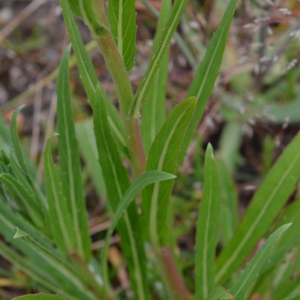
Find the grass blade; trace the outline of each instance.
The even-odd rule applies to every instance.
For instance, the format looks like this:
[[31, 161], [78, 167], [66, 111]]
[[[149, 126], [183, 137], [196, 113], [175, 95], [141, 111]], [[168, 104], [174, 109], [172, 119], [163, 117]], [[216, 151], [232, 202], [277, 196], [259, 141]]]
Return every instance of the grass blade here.
[[197, 108], [193, 116], [184, 138], [182, 150], [179, 159], [179, 165], [181, 164], [184, 158], [190, 142], [196, 130], [198, 123], [202, 116], [208, 100], [219, 72], [225, 47], [230, 25], [238, 0], [231, 0], [219, 26], [213, 37], [204, 57], [197, 70], [188, 92], [188, 96], [195, 96], [198, 101]]
[[151, 171], [143, 174], [139, 176], [137, 180], [131, 185], [124, 195], [119, 204], [115, 212], [112, 222], [108, 231], [106, 235], [105, 246], [102, 252], [101, 257], [103, 269], [104, 282], [108, 282], [107, 262], [107, 258], [109, 245], [109, 241], [116, 226], [120, 220], [122, 216], [126, 211], [128, 207], [139, 193], [148, 185], [154, 183], [172, 179], [176, 177], [174, 175], [162, 172], [156, 171]]
[[[102, 91], [100, 87], [97, 87], [95, 97], [94, 116], [94, 124], [96, 140], [100, 165], [105, 172], [104, 178], [110, 206], [115, 213], [120, 201], [130, 185], [127, 171], [124, 166], [118, 149], [111, 132], [111, 128], [108, 122], [106, 107], [106, 103], [101, 95]], [[118, 224], [117, 229], [120, 236], [122, 249], [128, 265], [132, 287], [137, 299], [143, 300], [148, 299], [148, 289], [146, 280], [147, 278], [145, 264], [146, 263], [141, 232], [139, 216], [135, 202], [133, 201]], [[106, 282], [105, 287], [109, 290], [109, 286]], [[111, 292], [107, 291], [108, 295]]]
[[249, 255], [256, 244], [259, 240], [266, 232], [282, 208], [288, 198], [293, 191], [297, 182], [300, 177], [300, 134], [298, 134], [286, 149], [267, 175], [263, 183], [255, 194], [241, 223], [237, 229], [233, 237], [221, 254], [217, 263], [218, 272], [216, 278], [216, 282], [220, 283], [224, 283]]
[[58, 140], [59, 154], [59, 159], [61, 170], [61, 180], [63, 188], [63, 192], [68, 204], [68, 209], [71, 215], [73, 229], [76, 233], [75, 237], [76, 241], [76, 247], [74, 250], [78, 251], [78, 254], [87, 262], [91, 259], [90, 238], [88, 232], [88, 226], [84, 195], [81, 176], [81, 172], [79, 156], [78, 143], [76, 139], [73, 117], [73, 113], [70, 96], [69, 83], [69, 70], [68, 68], [70, 45], [65, 52], [61, 62], [57, 84], [57, 119], [59, 136]]
[[234, 299], [233, 295], [232, 295], [222, 287], [220, 286], [218, 286], [212, 291], [208, 299], [209, 300], [232, 300]]
[[[146, 171], [154, 170], [168, 172], [166, 173], [176, 174], [177, 170], [177, 159], [180, 149], [183, 137], [195, 108], [196, 104], [195, 98], [188, 98], [175, 107], [159, 132], [150, 148], [149, 155], [146, 167]], [[143, 228], [147, 238], [147, 239], [152, 241], [154, 247], [163, 246], [166, 242], [168, 229], [167, 224], [167, 213], [169, 208], [170, 196], [173, 185], [173, 181], [169, 181], [160, 183], [156, 183], [145, 188], [143, 192], [142, 209]]]
[[116, 43], [120, 54], [127, 70], [131, 70], [134, 65], [134, 63], [136, 48], [136, 34], [137, 28], [136, 23], [135, 0], [110, 0], [107, 6], [107, 10], [108, 18], [113, 37]]
[[198, 219], [196, 241], [196, 259], [195, 263], [196, 285], [196, 300], [203, 300], [207, 298], [214, 287], [215, 259], [218, 237], [220, 204], [219, 197], [220, 188], [219, 186], [217, 165], [213, 155], [213, 147], [209, 144], [207, 148], [205, 157], [204, 184], [203, 196], [200, 208]]
[[15, 298], [11, 299], [14, 300], [64, 300], [66, 299], [59, 296], [55, 295], [37, 294], [33, 294], [35, 295], [28, 295]]
[[[67, 0], [61, 0], [60, 2], [61, 4], [64, 18], [69, 35], [75, 54], [77, 62], [78, 67], [81, 77], [90, 105], [93, 107], [94, 103], [93, 104], [96, 88], [99, 83], [98, 79], [95, 72], [92, 62], [84, 45], [80, 36], [80, 34], [74, 18], [69, 6]], [[123, 148], [126, 148], [126, 144], [124, 136], [124, 130], [123, 125], [118, 113], [113, 105], [109, 100], [106, 94], [102, 85], [99, 85], [102, 91], [102, 95], [107, 103], [107, 108], [109, 116], [109, 120], [113, 131], [114, 136], [119, 146], [121, 144]]]
[[55, 242], [58, 247], [62, 252], [66, 253], [70, 253], [76, 248], [76, 244], [74, 235], [74, 231], [72, 227], [72, 223], [70, 211], [68, 209], [67, 201], [63, 194], [63, 190], [58, 174], [57, 170], [53, 162], [51, 148], [51, 137], [47, 142], [45, 151], [44, 156], [44, 165], [45, 177], [47, 192], [47, 200], [49, 208], [49, 215], [52, 222], [51, 223]]
[[230, 288], [230, 292], [234, 295], [234, 300], [240, 300], [245, 299], [247, 294], [248, 290], [251, 286], [257, 277], [260, 270], [270, 253], [275, 244], [279, 239], [281, 235], [286, 229], [290, 227], [291, 224], [286, 224], [275, 231], [266, 241], [255, 255], [251, 261], [246, 267], [245, 269], [240, 275], [234, 285]]
[[[163, 57], [159, 68], [156, 75], [155, 75], [153, 84], [151, 88], [147, 97], [149, 101], [144, 102], [142, 106], [142, 118], [141, 129], [143, 138], [145, 153], [147, 154], [151, 145], [154, 140], [156, 135], [163, 124], [165, 120], [166, 116], [166, 110], [165, 105], [168, 74], [169, 48], [167, 48], [166, 52]], [[153, 56], [157, 48], [163, 32], [163, 29], [166, 25], [171, 9], [171, 0], [165, 0], [162, 2], [162, 6], [158, 22], [153, 48]]]
[[155, 54], [152, 58], [145, 74], [143, 78], [142, 82], [139, 86], [134, 99], [130, 106], [129, 114], [132, 115], [138, 116], [140, 112], [140, 107], [143, 100], [145, 100], [156, 73], [160, 65], [162, 59], [165, 53], [169, 46], [172, 37], [177, 27], [180, 20], [181, 16], [185, 9], [188, 0], [175, 0], [171, 14], [169, 18], [168, 23], [161, 37], [159, 45]]

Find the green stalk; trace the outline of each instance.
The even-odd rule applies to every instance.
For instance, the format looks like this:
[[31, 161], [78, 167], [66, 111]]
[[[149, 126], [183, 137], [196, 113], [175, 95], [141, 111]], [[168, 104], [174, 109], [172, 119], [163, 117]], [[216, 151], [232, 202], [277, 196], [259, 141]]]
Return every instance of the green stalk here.
[[[139, 119], [128, 115], [130, 104], [134, 97], [127, 71], [120, 55], [116, 44], [110, 30], [107, 35], [94, 35], [93, 37], [97, 42], [105, 59], [107, 67], [111, 74], [116, 90], [126, 132], [127, 145], [130, 158], [133, 175], [136, 179], [145, 169], [145, 155], [139, 125]], [[101, 18], [101, 22], [109, 28], [108, 22], [103, 1], [93, 0], [95, 10], [97, 10], [97, 15]]]
[[[116, 90], [126, 132], [127, 144], [134, 178], [137, 178], [145, 169], [145, 156], [139, 124], [139, 119], [128, 114], [131, 102], [134, 98], [132, 88], [129, 79], [127, 71], [121, 57], [117, 46], [110, 31], [109, 31], [107, 35], [98, 35], [93, 37], [97, 42], [105, 59], [107, 67], [111, 74]], [[157, 256], [162, 266], [162, 270], [169, 289], [173, 290], [174, 299], [182, 300], [186, 300], [190, 299], [190, 296], [179, 273], [170, 250], [168, 247], [158, 250]], [[101, 17], [101, 22], [109, 29], [109, 24], [107, 18], [104, 5], [103, 0], [93, 0], [94, 7], [98, 16]]]

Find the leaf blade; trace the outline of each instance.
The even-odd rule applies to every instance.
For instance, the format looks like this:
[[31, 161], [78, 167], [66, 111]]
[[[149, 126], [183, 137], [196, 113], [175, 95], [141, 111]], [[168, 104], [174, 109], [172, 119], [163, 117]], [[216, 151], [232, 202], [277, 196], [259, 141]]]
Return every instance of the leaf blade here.
[[[154, 140], [157, 133], [160, 129], [164, 122], [166, 117], [166, 111], [165, 104], [168, 73], [169, 51], [168, 47], [163, 57], [159, 68], [156, 75], [155, 75], [153, 84], [149, 92], [148, 96], [149, 101], [145, 101], [142, 106], [142, 118], [141, 129], [143, 138], [145, 153], [147, 154], [151, 145]], [[167, 22], [171, 9], [171, 0], [165, 0], [162, 2], [162, 6], [158, 22], [153, 48], [153, 56], [157, 48], [162, 35], [163, 29]]]
[[75, 240], [70, 211], [68, 210], [67, 201], [64, 196], [62, 186], [60, 180], [52, 158], [51, 147], [51, 136], [47, 141], [44, 156], [44, 168], [46, 185], [47, 193], [47, 200], [49, 208], [49, 215], [51, 220], [52, 220], [51, 224], [53, 229], [54, 240], [61, 251], [68, 254], [72, 252], [76, 248], [76, 244]]
[[199, 65], [188, 92], [188, 96], [195, 96], [198, 101], [197, 108], [185, 135], [183, 143], [182, 151], [179, 158], [179, 166], [183, 160], [190, 142], [193, 137], [195, 131], [198, 123], [202, 116], [209, 97], [212, 90], [220, 68], [228, 34], [231, 22], [238, 0], [231, 0], [219, 26], [214, 35], [203, 59]]
[[274, 232], [267, 240], [258, 251], [242, 273], [240, 275], [234, 285], [229, 290], [234, 296], [234, 300], [240, 300], [245, 298], [248, 290], [251, 286], [257, 276], [257, 275], [267, 258], [274, 245], [279, 239], [283, 232], [291, 226], [291, 224], [286, 224], [281, 227]]
[[90, 243], [91, 243], [88, 231], [87, 213], [86, 212], [84, 195], [82, 183], [78, 144], [76, 137], [73, 116], [69, 86], [69, 70], [68, 68], [70, 45], [66, 50], [62, 59], [58, 75], [57, 90], [57, 125], [59, 136], [58, 141], [59, 155], [59, 159], [61, 170], [61, 179], [63, 188], [63, 192], [67, 200], [68, 205], [68, 209], [71, 214], [74, 229], [77, 234], [75, 235], [76, 241], [76, 250], [83, 259], [88, 262], [91, 257]]
[[215, 268], [214, 264], [218, 237], [218, 232], [219, 224], [218, 224], [220, 205], [219, 196], [220, 190], [218, 178], [217, 164], [213, 156], [213, 150], [211, 145], [209, 144], [206, 151], [205, 160], [205, 175], [202, 201], [197, 225], [196, 246], [195, 272], [196, 276], [196, 299], [203, 300], [207, 298], [211, 292], [214, 286], [214, 278]]
[[[175, 174], [177, 169], [177, 158], [180, 150], [182, 139], [196, 105], [196, 100], [193, 98], [188, 98], [175, 107], [157, 135], [150, 149], [146, 167], [146, 171], [156, 170], [165, 172]], [[169, 205], [169, 199], [173, 184], [173, 182], [169, 181], [168, 182], [156, 183], [145, 188], [143, 192], [142, 211], [142, 218], [145, 235], [147, 239], [152, 241], [153, 245], [157, 247], [160, 244], [166, 243], [167, 224], [166, 217]]]
[[130, 115], [139, 116], [140, 107], [142, 102], [145, 98], [149, 90], [152, 81], [159, 67], [161, 61], [165, 53], [165, 52], [169, 45], [172, 37], [177, 27], [181, 17], [182, 13], [183, 13], [187, 3], [187, 0], [175, 0], [175, 2], [167, 25], [162, 35], [160, 43], [158, 47], [158, 50], [152, 58], [146, 72], [133, 100], [130, 106], [129, 113]]
[[286, 201], [294, 189], [296, 183], [300, 176], [300, 154], [298, 150], [300, 147], [300, 134], [298, 134], [286, 149], [269, 172], [266, 178], [255, 194], [241, 223], [238, 227], [233, 237], [219, 257], [217, 263], [218, 272], [216, 276], [216, 282], [225, 282], [238, 267], [247, 257], [255, 245], [268, 229], [280, 211]]
[[[95, 72], [92, 62], [84, 45], [81, 38], [79, 31], [72, 13], [67, 0], [60, 0], [62, 8], [63, 15], [65, 22], [76, 58], [77, 64], [81, 77], [90, 105], [93, 107], [94, 103], [93, 104], [96, 88], [99, 83], [98, 79]], [[100, 85], [102, 92], [102, 97], [104, 97], [108, 104], [107, 107], [109, 115], [110, 122], [114, 133], [114, 136], [118, 142], [118, 145], [122, 145], [123, 148], [126, 148], [125, 137], [124, 138], [125, 133], [121, 119], [119, 117], [118, 113], [113, 105], [109, 100], [105, 91], [102, 85]]]
[[[117, 224], [121, 218], [123, 213], [127, 210], [128, 207], [138, 194], [148, 185], [153, 183], [172, 179], [176, 177], [174, 175], [162, 172], [156, 171], [149, 171], [139, 176], [136, 180], [128, 189], [121, 200], [116, 210], [111, 224], [106, 236], [105, 242], [105, 246], [101, 255], [101, 259], [103, 268], [103, 273], [106, 278], [108, 277], [107, 270], [107, 258], [108, 254], [109, 240]], [[109, 280], [105, 279], [104, 282]]]
[[[121, 159], [120, 154], [115, 141], [111, 133], [111, 129], [108, 122], [108, 117], [106, 109], [106, 103], [101, 96], [101, 88], [97, 87], [95, 95], [95, 101], [93, 117], [96, 140], [99, 160], [101, 167], [106, 172], [104, 177], [109, 203], [113, 211], [116, 211], [120, 200], [130, 185], [128, 174]], [[139, 223], [139, 218], [136, 205], [133, 201], [124, 216], [120, 221], [117, 228], [121, 238], [121, 244], [124, 255], [128, 263], [128, 267], [133, 290], [137, 298], [143, 300], [148, 299], [148, 290], [147, 288], [145, 263], [146, 263]], [[105, 281], [108, 296], [111, 293], [109, 289], [109, 283]]]
[[136, 48], [136, 33], [137, 29], [136, 24], [135, 0], [109, 0], [107, 7], [108, 18], [113, 37], [117, 45], [120, 54], [127, 70], [131, 70], [134, 65], [134, 63]]

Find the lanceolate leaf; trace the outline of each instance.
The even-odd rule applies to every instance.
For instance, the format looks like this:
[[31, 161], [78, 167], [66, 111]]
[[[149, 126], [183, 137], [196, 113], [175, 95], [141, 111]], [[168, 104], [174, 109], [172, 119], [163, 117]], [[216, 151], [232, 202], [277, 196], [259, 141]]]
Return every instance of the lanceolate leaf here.
[[179, 158], [179, 166], [183, 160], [190, 142], [194, 134], [198, 124], [202, 116], [208, 100], [219, 72], [226, 43], [228, 33], [231, 22], [238, 0], [231, 0], [219, 26], [213, 37], [204, 57], [199, 66], [188, 92], [188, 96], [195, 96], [198, 101], [197, 108], [193, 116], [184, 139], [183, 144], [182, 151]]
[[215, 288], [210, 295], [208, 299], [209, 300], [233, 300], [234, 298], [234, 296], [224, 289], [224, 288], [220, 286], [216, 288]]
[[137, 28], [136, 23], [135, 0], [110, 0], [107, 6], [107, 10], [110, 27], [115, 41], [118, 47], [119, 51], [124, 63], [127, 70], [130, 70], [134, 65], [134, 61], [136, 49], [136, 34]]
[[167, 173], [156, 171], [150, 171], [141, 175], [129, 188], [124, 195], [117, 208], [113, 219], [109, 229], [106, 236], [105, 246], [102, 253], [102, 258], [103, 274], [105, 278], [103, 282], [108, 282], [107, 263], [107, 257], [109, 245], [109, 240], [116, 226], [120, 220], [122, 216], [126, 211], [129, 206], [135, 198], [146, 186], [155, 182], [158, 182], [175, 178], [176, 176]]
[[[9, 174], [1, 174], [0, 177], [0, 182], [2, 182], [12, 194], [17, 196], [25, 207], [27, 211], [28, 215], [36, 226], [38, 227], [42, 227], [44, 223], [43, 216], [40, 210], [40, 206], [34, 201], [34, 197], [25, 189], [23, 185]], [[16, 198], [15, 201], [17, 200]]]
[[[196, 104], [195, 98], [188, 98], [175, 107], [157, 135], [150, 149], [146, 167], [146, 171], [156, 170], [174, 174], [176, 174], [177, 168], [177, 160], [181, 145], [183, 136], [190, 121], [191, 115], [193, 114]], [[158, 245], [164, 246], [168, 229], [167, 226], [167, 214], [169, 207], [170, 199], [170, 195], [173, 185], [173, 181], [172, 180], [160, 183], [156, 183], [145, 188], [143, 193], [142, 210], [143, 228], [147, 239], [150, 239], [155, 247], [160, 246]]]
[[59, 249], [66, 253], [70, 253], [76, 248], [76, 244], [75, 240], [74, 233], [76, 233], [72, 227], [71, 213], [68, 209], [67, 201], [63, 193], [63, 189], [58, 175], [57, 170], [53, 162], [51, 148], [51, 137], [47, 142], [45, 151], [44, 156], [44, 165], [45, 177], [47, 192], [47, 200], [49, 208], [49, 213], [55, 242]]
[[[60, 0], [61, 4], [64, 18], [75, 55], [76, 57], [78, 67], [85, 90], [87, 94], [89, 103], [93, 108], [94, 102], [93, 104], [96, 88], [99, 83], [98, 79], [95, 73], [92, 62], [85, 47], [83, 43], [77, 26], [72, 13], [69, 7], [67, 0]], [[109, 117], [109, 121], [115, 138], [117, 142], [122, 148], [126, 148], [126, 145], [124, 135], [124, 130], [122, 122], [115, 108], [108, 98], [106, 94], [102, 85], [100, 87], [102, 92], [101, 94], [107, 103], [107, 109]]]
[[57, 83], [57, 95], [58, 99], [57, 104], [57, 118], [59, 137], [59, 158], [61, 170], [61, 179], [64, 195], [67, 199], [68, 209], [71, 215], [73, 230], [75, 231], [76, 247], [75, 249], [84, 260], [88, 262], [91, 256], [90, 245], [90, 238], [88, 232], [87, 214], [86, 212], [85, 201], [82, 183], [79, 156], [78, 143], [76, 139], [70, 95], [69, 84], [69, 71], [68, 67], [70, 46], [68, 47], [63, 57], [60, 68]]
[[[142, 108], [142, 121], [141, 128], [143, 137], [145, 153], [147, 154], [149, 150], [150, 146], [154, 140], [157, 133], [163, 124], [165, 120], [166, 116], [166, 91], [168, 75], [169, 49], [167, 49], [165, 54], [161, 61], [161, 63], [156, 75], [152, 86], [147, 97], [149, 101], [144, 102]], [[161, 10], [159, 17], [153, 48], [153, 56], [156, 51], [162, 35], [164, 26], [166, 26], [171, 9], [171, 0], [163, 0]]]
[[216, 278], [216, 282], [224, 283], [248, 256], [261, 237], [264, 235], [280, 211], [294, 189], [296, 184], [300, 177], [300, 135], [299, 133], [285, 150], [268, 174], [252, 200], [246, 213], [241, 223], [237, 229], [233, 237], [221, 254], [217, 262], [218, 272]]
[[293, 223], [289, 229], [275, 246], [273, 252], [271, 256], [264, 265], [262, 269], [262, 272], [269, 270], [281, 260], [284, 258], [285, 254], [293, 248], [297, 246], [300, 242], [299, 222], [298, 221], [300, 217], [300, 200], [298, 199], [287, 207], [280, 219], [276, 225], [275, 229], [280, 227], [287, 223]]
[[278, 229], [266, 241], [255, 255], [251, 261], [246, 267], [244, 271], [240, 274], [237, 280], [230, 290], [233, 295], [235, 300], [241, 300], [246, 298], [248, 290], [251, 286], [257, 277], [260, 270], [267, 258], [270, 252], [282, 234], [291, 224], [286, 224]]
[[[50, 251], [35, 240], [27, 233], [23, 231], [16, 227], [16, 233], [13, 239], [21, 239], [36, 253], [43, 259], [45, 263], [53, 267], [60, 275], [68, 280], [68, 284], [63, 284], [62, 286], [66, 291], [72, 289], [77, 288], [78, 298], [83, 297], [85, 294], [87, 299], [96, 299], [94, 295], [87, 289], [91, 287], [86, 287], [82, 280], [79, 279], [81, 274], [75, 273], [74, 270], [67, 259], [59, 253], [55, 252], [54, 250]], [[70, 282], [72, 286], [70, 288]], [[102, 294], [97, 296], [103, 296]], [[54, 274], [51, 276], [55, 276]]]
[[[120, 201], [130, 185], [127, 171], [124, 166], [109, 126], [106, 107], [104, 100], [101, 96], [101, 90], [98, 86], [95, 94], [94, 117], [94, 126], [100, 164], [105, 173], [104, 177], [109, 203], [113, 211], [116, 211]], [[119, 222], [117, 228], [121, 238], [121, 243], [124, 255], [128, 264], [132, 287], [136, 298], [142, 300], [149, 299], [146, 279], [147, 278], [145, 266], [145, 255], [143, 249], [143, 244], [141, 236], [141, 229], [139, 223], [139, 217], [135, 202], [132, 202], [122, 218]], [[105, 287], [109, 289], [109, 284], [105, 282]]]
[[216, 162], [213, 156], [213, 150], [211, 145], [209, 144], [207, 148], [205, 157], [204, 184], [203, 198], [202, 198], [198, 220], [196, 240], [196, 259], [195, 263], [196, 269], [195, 268], [196, 280], [195, 284], [196, 288], [196, 300], [205, 300], [209, 295], [213, 289], [214, 285], [215, 259], [217, 242], [218, 240], [219, 218], [220, 205], [219, 196], [220, 187], [219, 189], [218, 173]]
[[175, 1], [168, 23], [163, 32], [159, 45], [155, 54], [152, 58], [142, 81], [136, 93], [136, 95], [130, 107], [130, 114], [134, 114], [135, 116], [139, 115], [141, 103], [145, 100], [156, 73], [159, 67], [161, 61], [165, 53], [169, 46], [172, 37], [177, 27], [183, 12], [184, 12], [188, 0], [175, 0]]
[[62, 272], [52, 263], [45, 259], [40, 251], [34, 248], [33, 248], [22, 239], [13, 239], [13, 228], [16, 226], [20, 226], [26, 230], [42, 248], [52, 252], [53, 254], [57, 254], [56, 250], [44, 237], [37, 233], [36, 229], [31, 226], [19, 215], [17, 215], [11, 211], [9, 207], [5, 205], [0, 200], [0, 209], [1, 235], [5, 237], [6, 241], [13, 245], [18, 252], [15, 251], [4, 243], [0, 242], [0, 254], [15, 266], [23, 271], [33, 280], [42, 285], [47, 289], [55, 291], [71, 300], [77, 300], [77, 297], [83, 297], [82, 299], [96, 300], [95, 298], [90, 296], [92, 295], [84, 289], [80, 281], [69, 272], [69, 270], [67, 277], [64, 271]]

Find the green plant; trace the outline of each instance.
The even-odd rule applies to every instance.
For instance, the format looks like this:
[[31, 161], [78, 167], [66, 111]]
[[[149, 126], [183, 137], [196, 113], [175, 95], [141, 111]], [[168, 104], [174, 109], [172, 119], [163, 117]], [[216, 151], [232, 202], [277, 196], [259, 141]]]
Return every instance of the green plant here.
[[[175, 177], [201, 118], [219, 72], [230, 24], [238, 1], [231, 0], [220, 24], [190, 86], [187, 98], [179, 103], [166, 118], [164, 109], [169, 47], [173, 35], [187, 4], [187, 0], [163, 0], [151, 59], [141, 84], [134, 96], [128, 74], [134, 63], [136, 31], [134, 1], [110, 0], [106, 9], [103, 0], [61, 0], [63, 14], [88, 100], [93, 110], [94, 144], [88, 145], [83, 155], [92, 166], [99, 159], [99, 167], [92, 169], [99, 194], [107, 196], [107, 209], [113, 213], [113, 219], [105, 240], [105, 245], [98, 258], [92, 254], [85, 203], [79, 152], [73, 116], [69, 83], [69, 61], [70, 45], [66, 50], [61, 62], [57, 82], [57, 133], [48, 139], [44, 154], [45, 182], [38, 188], [35, 183], [36, 170], [29, 165], [19, 142], [16, 122], [19, 109], [13, 114], [10, 137], [5, 133], [6, 142], [15, 148], [8, 154], [3, 149], [0, 153], [1, 176], [0, 205], [1, 233], [7, 242], [0, 241], [0, 254], [34, 281], [40, 291], [56, 293], [61, 296], [42, 295], [26, 295], [23, 299], [116, 299], [133, 298], [130, 294], [118, 293], [107, 264], [110, 238], [116, 228], [121, 240], [121, 246], [130, 280], [130, 287], [135, 299], [197, 299], [244, 299], [258, 291], [275, 298], [279, 285], [282, 299], [293, 299], [300, 295], [299, 279], [288, 283], [287, 276], [300, 264], [282, 266], [282, 260], [294, 258], [289, 254], [297, 251], [299, 240], [297, 220], [299, 212], [299, 200], [294, 201], [277, 220], [300, 177], [300, 136], [295, 137], [272, 168], [266, 163], [266, 178], [256, 193], [241, 222], [237, 218], [236, 192], [230, 176], [234, 162], [224, 159], [239, 142], [228, 145], [224, 137], [220, 159], [215, 160], [211, 145], [207, 146], [204, 162], [204, 185], [197, 226], [195, 253], [191, 260], [196, 274], [184, 277], [176, 252], [176, 242], [170, 229], [170, 219], [173, 220], [171, 198]], [[85, 21], [100, 48], [112, 77], [119, 103], [121, 119], [96, 76], [91, 61], [80, 37], [73, 13]], [[58, 138], [59, 169], [55, 166], [52, 155], [51, 140]], [[267, 235], [271, 235], [257, 251], [247, 266], [244, 265], [255, 247]], [[78, 138], [91, 128], [90, 124], [77, 127]], [[232, 122], [226, 129], [227, 134], [239, 133], [239, 129]], [[221, 249], [215, 266], [217, 244], [220, 240]], [[20, 282], [25, 286], [31, 286], [31, 282]], [[124, 161], [129, 162], [129, 168], [125, 167]], [[187, 288], [189, 279], [193, 284]]]

